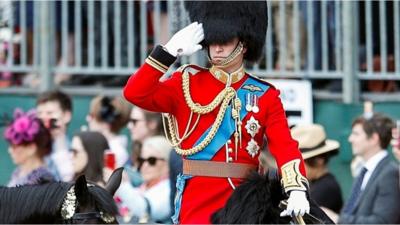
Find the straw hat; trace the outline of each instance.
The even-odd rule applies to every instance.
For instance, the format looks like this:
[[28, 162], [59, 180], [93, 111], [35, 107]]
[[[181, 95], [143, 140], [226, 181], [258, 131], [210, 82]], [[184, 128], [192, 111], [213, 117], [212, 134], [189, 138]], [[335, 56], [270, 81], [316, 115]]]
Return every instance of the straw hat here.
[[324, 129], [321, 125], [317, 124], [311, 124], [309, 125], [298, 125], [291, 129], [291, 134], [294, 139], [298, 141], [299, 145], [299, 149], [301, 150], [303, 158], [306, 159], [330, 152], [331, 153], [337, 153], [340, 146], [339, 142], [334, 140], [330, 140], [326, 138], [326, 134]]

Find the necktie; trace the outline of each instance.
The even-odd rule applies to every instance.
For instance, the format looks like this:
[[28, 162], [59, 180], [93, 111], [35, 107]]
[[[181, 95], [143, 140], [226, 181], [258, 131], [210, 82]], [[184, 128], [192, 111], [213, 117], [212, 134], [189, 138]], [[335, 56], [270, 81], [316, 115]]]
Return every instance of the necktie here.
[[350, 197], [347, 202], [343, 210], [344, 213], [350, 214], [354, 208], [357, 201], [361, 193], [361, 186], [365, 175], [368, 170], [364, 167], [363, 167], [360, 173], [357, 177], [352, 189], [352, 191]]

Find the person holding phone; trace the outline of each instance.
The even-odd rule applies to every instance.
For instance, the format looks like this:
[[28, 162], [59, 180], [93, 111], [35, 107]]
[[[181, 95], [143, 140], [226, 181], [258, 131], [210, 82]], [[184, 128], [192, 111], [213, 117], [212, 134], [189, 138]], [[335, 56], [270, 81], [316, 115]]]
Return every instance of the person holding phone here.
[[65, 181], [67, 182], [72, 180], [73, 176], [72, 160], [70, 154], [70, 137], [68, 137], [67, 131], [68, 125], [72, 118], [72, 101], [70, 96], [65, 93], [58, 90], [49, 90], [51, 91], [44, 92], [39, 95], [36, 102], [36, 108], [38, 117], [42, 120], [45, 126], [49, 129], [53, 139], [52, 148], [53, 150], [49, 156], [45, 160], [49, 169], [58, 180]]

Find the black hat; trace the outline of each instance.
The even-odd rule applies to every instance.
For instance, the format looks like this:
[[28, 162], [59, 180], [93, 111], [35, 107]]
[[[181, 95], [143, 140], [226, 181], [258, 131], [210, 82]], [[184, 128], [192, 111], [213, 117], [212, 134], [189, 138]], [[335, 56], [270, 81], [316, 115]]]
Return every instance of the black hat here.
[[267, 5], [267, 1], [185, 1], [185, 7], [189, 14], [190, 20], [193, 22], [203, 23], [205, 37], [203, 45], [207, 46], [211, 44], [220, 43], [225, 43], [236, 37], [243, 41], [247, 51], [244, 56], [244, 59], [254, 62], [260, 58], [263, 52], [267, 28], [268, 14]]

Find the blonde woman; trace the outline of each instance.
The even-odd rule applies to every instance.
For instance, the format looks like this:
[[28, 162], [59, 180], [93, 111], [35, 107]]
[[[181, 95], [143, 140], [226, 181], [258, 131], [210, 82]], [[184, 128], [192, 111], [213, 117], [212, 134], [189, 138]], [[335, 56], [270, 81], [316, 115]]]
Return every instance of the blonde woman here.
[[121, 199], [122, 203], [121, 205], [127, 207], [129, 210], [131, 218], [130, 222], [159, 222], [163, 223], [170, 222], [171, 211], [169, 202], [170, 186], [168, 162], [171, 149], [171, 147], [167, 140], [162, 136], [154, 136], [144, 140], [141, 153], [138, 159], [139, 165], [138, 164], [139, 170], [143, 178], [143, 182], [141, 186], [135, 189], [128, 181], [123, 181], [116, 195]]

